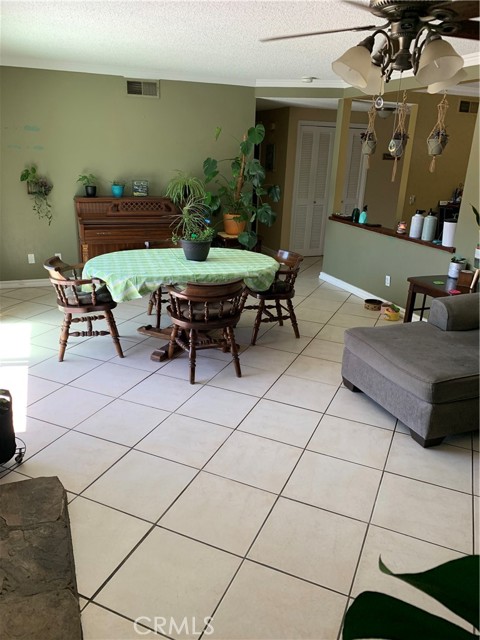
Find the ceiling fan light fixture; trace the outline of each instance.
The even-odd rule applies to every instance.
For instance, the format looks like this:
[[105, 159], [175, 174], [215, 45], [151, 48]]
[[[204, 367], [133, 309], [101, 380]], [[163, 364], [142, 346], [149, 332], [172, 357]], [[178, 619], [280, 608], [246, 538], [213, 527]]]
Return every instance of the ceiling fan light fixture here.
[[430, 84], [427, 88], [428, 93], [435, 94], [455, 86], [459, 83], [467, 79], [468, 75], [464, 69], [462, 68], [453, 76], [449, 79], [444, 81]]
[[366, 80], [366, 87], [356, 87], [364, 93], [368, 95], [378, 95], [382, 93], [383, 83], [383, 78], [381, 68], [377, 65], [371, 63], [370, 68]]
[[351, 85], [359, 88], [363, 90], [367, 85], [368, 79], [372, 64], [370, 55], [373, 49], [374, 37], [370, 36], [357, 45], [349, 49], [339, 58], [332, 63], [332, 70], [346, 82]]
[[449, 43], [443, 40], [436, 35], [427, 40], [419, 59], [418, 68], [415, 75], [417, 80], [420, 84], [429, 85], [446, 81], [453, 77], [463, 66], [463, 60]]

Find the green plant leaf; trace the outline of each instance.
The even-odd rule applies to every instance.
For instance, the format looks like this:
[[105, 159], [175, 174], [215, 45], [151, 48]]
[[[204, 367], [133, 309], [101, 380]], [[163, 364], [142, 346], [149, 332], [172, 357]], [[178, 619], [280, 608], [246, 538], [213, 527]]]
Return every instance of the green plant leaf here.
[[209, 157], [203, 162], [203, 170], [206, 182], [209, 182], [218, 175], [218, 164], [216, 159]]
[[215, 132], [214, 136], [216, 141], [217, 141], [221, 133], [222, 129], [222, 128], [217, 126], [215, 130]]
[[243, 141], [240, 144], [240, 149], [241, 153], [245, 156], [249, 156], [252, 151], [254, 146], [252, 142], [248, 139]]
[[480, 572], [478, 555], [470, 555], [447, 562], [424, 572], [399, 574], [389, 570], [380, 558], [379, 563], [380, 568], [383, 573], [396, 577], [424, 592], [436, 599], [449, 609], [478, 629], [479, 625], [479, 586]]
[[249, 129], [247, 133], [247, 137], [249, 141], [255, 145], [260, 144], [263, 140], [265, 136], [265, 128], [263, 124], [257, 124], [256, 126]]
[[274, 202], [278, 202], [279, 201], [281, 196], [280, 189], [279, 185], [271, 185], [267, 190], [268, 197]]
[[257, 217], [258, 221], [267, 226], [272, 226], [277, 218], [277, 214], [272, 210], [269, 204], [263, 203], [257, 210]]
[[[346, 614], [342, 636], [342, 640], [351, 640], [380, 638], [384, 640], [474, 640], [477, 636], [450, 622], [391, 596], [375, 592], [367, 591], [360, 594], [348, 610]], [[453, 586], [454, 590], [458, 584], [458, 578]]]
[[238, 239], [239, 243], [246, 247], [247, 249], [251, 250], [256, 245], [257, 241], [257, 234], [251, 230], [249, 231], [245, 231], [239, 234]]

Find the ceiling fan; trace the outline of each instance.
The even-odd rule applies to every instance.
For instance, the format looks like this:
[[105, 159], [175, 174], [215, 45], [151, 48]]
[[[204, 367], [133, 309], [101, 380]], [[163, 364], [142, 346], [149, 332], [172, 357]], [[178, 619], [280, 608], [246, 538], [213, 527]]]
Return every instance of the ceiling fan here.
[[[419, 82], [433, 86], [431, 93], [444, 89], [444, 85], [451, 86], [464, 79], [463, 60], [448, 43], [442, 40], [442, 36], [479, 40], [479, 22], [473, 19], [480, 15], [478, 0], [370, 0], [368, 6], [356, 0], [342, 0], [387, 21], [381, 25], [369, 25], [264, 38], [263, 42], [344, 32], [353, 31], [370, 31], [374, 33], [351, 49], [332, 64], [333, 70], [350, 84], [367, 93], [380, 93], [380, 78], [384, 83], [390, 80], [393, 71], [404, 71], [412, 69]], [[383, 36], [381, 47], [374, 52], [375, 36]]]

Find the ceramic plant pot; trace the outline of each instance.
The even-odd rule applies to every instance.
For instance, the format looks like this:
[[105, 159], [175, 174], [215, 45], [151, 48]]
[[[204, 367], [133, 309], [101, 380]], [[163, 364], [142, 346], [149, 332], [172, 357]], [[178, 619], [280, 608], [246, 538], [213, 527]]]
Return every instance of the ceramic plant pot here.
[[85, 187], [85, 191], [86, 197], [95, 197], [96, 195], [96, 191], [97, 187], [94, 185], [86, 185]]
[[457, 262], [450, 262], [449, 268], [448, 271], [448, 277], [452, 278], [457, 279], [460, 272], [466, 268], [466, 262], [464, 259], [464, 261], [456, 263]]
[[447, 136], [436, 137], [428, 138], [427, 143], [428, 153], [430, 156], [434, 156], [441, 155], [448, 141]]
[[375, 153], [377, 142], [376, 140], [364, 140], [362, 143], [362, 154], [365, 155], [371, 155]]
[[111, 190], [112, 188], [112, 195], [115, 197], [119, 198], [123, 196], [124, 189], [124, 185], [112, 185]]
[[404, 146], [407, 140], [401, 139], [391, 139], [388, 146], [388, 150], [391, 156], [395, 158], [402, 157], [404, 150]]
[[211, 240], [203, 241], [199, 241], [181, 240], [180, 243], [183, 249], [186, 259], [192, 261], [205, 261], [207, 258], [210, 250], [211, 244]]
[[234, 219], [239, 217], [235, 214], [224, 213], [223, 216], [224, 232], [230, 235], [237, 236], [245, 230], [246, 225], [246, 221]]

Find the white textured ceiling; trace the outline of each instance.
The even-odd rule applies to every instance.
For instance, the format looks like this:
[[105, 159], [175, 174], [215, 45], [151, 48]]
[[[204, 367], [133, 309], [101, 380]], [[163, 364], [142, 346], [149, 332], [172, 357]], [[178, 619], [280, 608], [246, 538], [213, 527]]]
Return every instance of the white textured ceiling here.
[[[144, 0], [35, 0], [29, 1], [1, 0], [1, 65], [107, 74], [146, 79], [165, 79], [233, 84], [249, 86], [307, 87], [300, 78], [307, 76], [316, 78], [308, 87], [341, 87], [345, 86], [331, 70], [331, 62], [342, 54], [345, 49], [358, 43], [364, 35], [350, 32], [266, 43], [260, 42], [260, 38], [277, 35], [349, 27], [383, 22], [360, 7], [337, 0], [280, 1], [274, 0], [183, 1]], [[466, 60], [466, 64], [478, 63], [479, 43], [451, 37], [450, 42]], [[359, 0], [359, 4], [368, 5], [367, 0]]]

